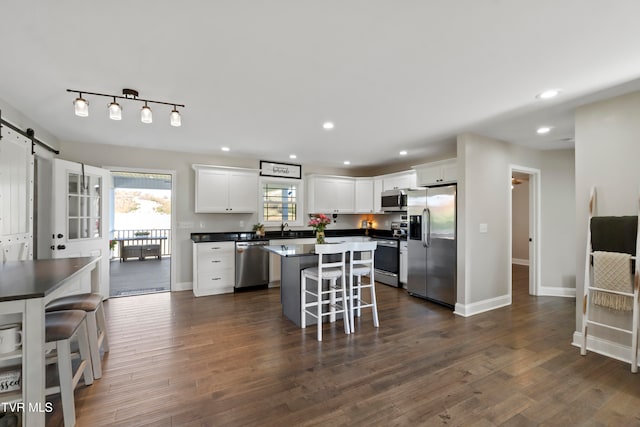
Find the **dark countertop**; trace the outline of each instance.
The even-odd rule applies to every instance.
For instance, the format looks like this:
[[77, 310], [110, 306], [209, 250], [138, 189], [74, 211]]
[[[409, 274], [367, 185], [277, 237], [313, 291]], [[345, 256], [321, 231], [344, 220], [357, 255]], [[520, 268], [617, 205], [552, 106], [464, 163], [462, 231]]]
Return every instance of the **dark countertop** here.
[[7, 262], [0, 264], [0, 301], [11, 301], [35, 298], [42, 298], [55, 290], [67, 280], [71, 278], [98, 259], [97, 257], [80, 257], [74, 258]]
[[[313, 230], [293, 230], [282, 233], [279, 231], [267, 231], [265, 237], [258, 237], [252, 232], [223, 232], [201, 233], [191, 233], [191, 240], [196, 243], [228, 241], [264, 241], [284, 239], [311, 238], [315, 237]], [[343, 229], [335, 230], [325, 229], [325, 237], [365, 236], [365, 229]], [[392, 238], [392, 232], [389, 230], [368, 230], [371, 237], [383, 237]]]
[[311, 255], [317, 256], [314, 252], [315, 248], [315, 244], [294, 244], [292, 245], [273, 245], [263, 246], [263, 249], [276, 254], [280, 256], [289, 257]]

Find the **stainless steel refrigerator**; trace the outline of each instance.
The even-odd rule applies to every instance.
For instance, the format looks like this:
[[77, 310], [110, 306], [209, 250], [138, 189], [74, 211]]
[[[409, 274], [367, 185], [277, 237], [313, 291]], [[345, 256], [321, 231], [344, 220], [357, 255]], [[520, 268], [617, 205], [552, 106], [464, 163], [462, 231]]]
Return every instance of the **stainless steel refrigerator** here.
[[407, 290], [411, 295], [424, 298], [443, 305], [453, 308], [456, 302], [456, 222], [456, 185], [446, 185], [437, 187], [429, 187], [422, 189], [412, 189], [407, 192], [407, 211], [409, 218], [408, 249], [408, 275]]

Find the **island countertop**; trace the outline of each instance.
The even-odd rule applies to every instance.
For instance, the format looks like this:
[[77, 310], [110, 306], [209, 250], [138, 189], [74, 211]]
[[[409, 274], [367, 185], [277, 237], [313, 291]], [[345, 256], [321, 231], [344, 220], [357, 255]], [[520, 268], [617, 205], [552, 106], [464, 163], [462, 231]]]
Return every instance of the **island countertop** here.
[[29, 261], [13, 261], [0, 264], [0, 301], [11, 301], [35, 298], [42, 298], [54, 291], [63, 283], [71, 279], [90, 264], [96, 262], [97, 257], [78, 257], [74, 258], [37, 260]]
[[284, 245], [271, 245], [263, 246], [263, 249], [276, 254], [283, 257], [291, 257], [302, 256], [315, 255], [315, 244], [288, 244]]

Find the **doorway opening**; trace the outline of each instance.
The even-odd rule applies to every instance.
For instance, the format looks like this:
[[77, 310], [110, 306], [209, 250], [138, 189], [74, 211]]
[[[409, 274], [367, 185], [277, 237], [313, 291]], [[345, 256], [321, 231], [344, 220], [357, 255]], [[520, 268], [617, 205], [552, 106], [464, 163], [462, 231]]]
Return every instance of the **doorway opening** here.
[[509, 201], [509, 249], [510, 281], [511, 285], [510, 289], [512, 302], [514, 294], [521, 295], [539, 295], [540, 265], [539, 243], [540, 239], [540, 170], [515, 165], [511, 165], [509, 173], [510, 186]]
[[111, 192], [111, 224], [110, 247], [111, 251], [110, 272], [110, 297], [119, 297], [171, 291], [172, 253], [172, 174], [151, 172], [112, 169], [113, 186]]

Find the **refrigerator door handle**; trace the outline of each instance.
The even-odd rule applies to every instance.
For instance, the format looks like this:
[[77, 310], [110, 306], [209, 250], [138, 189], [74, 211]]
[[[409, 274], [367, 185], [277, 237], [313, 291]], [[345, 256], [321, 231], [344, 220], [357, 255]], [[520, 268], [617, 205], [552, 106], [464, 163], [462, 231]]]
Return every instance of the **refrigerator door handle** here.
[[427, 219], [426, 224], [427, 230], [426, 247], [430, 247], [431, 243], [431, 216], [430, 209], [425, 209], [425, 210], [427, 214]]
[[427, 230], [426, 228], [428, 223], [427, 220], [427, 214], [428, 210], [425, 208], [422, 213], [422, 225], [421, 223], [422, 229], [421, 240], [423, 247], [428, 247], [427, 240]]

